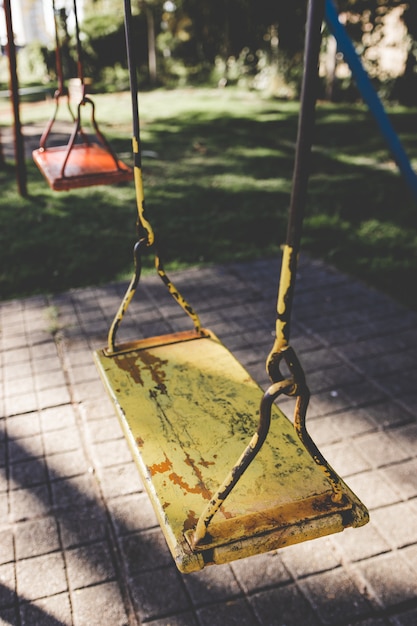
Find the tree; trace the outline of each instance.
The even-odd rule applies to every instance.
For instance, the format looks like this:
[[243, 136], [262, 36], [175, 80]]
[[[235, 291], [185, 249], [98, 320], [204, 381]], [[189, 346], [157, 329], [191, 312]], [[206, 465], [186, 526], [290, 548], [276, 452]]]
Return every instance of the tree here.
[[410, 2], [406, 7], [403, 14], [403, 19], [408, 31], [410, 41], [405, 69], [402, 77], [398, 80], [394, 93], [405, 105], [417, 105], [417, 6], [416, 2]]
[[[285, 81], [297, 84], [301, 76], [307, 1], [267, 0], [192, 0], [133, 0], [136, 53], [142, 76], [147, 76], [150, 84], [155, 85], [157, 77], [160, 82], [174, 81], [181, 75], [188, 83], [192, 77], [201, 82], [207, 81], [216, 67], [223, 67], [225, 83], [233, 79], [231, 67], [235, 69], [235, 76], [253, 76], [260, 71], [261, 61], [264, 68], [273, 68]], [[393, 9], [401, 7], [410, 38], [409, 56], [405, 73], [405, 82], [414, 80], [417, 68], [416, 33], [417, 28], [416, 3], [406, 3], [401, 0], [338, 0], [338, 9], [347, 16], [346, 28], [371, 74], [378, 78], [380, 74], [378, 64], [367, 54], [383, 37], [386, 17]], [[122, 4], [109, 0], [85, 0], [85, 19], [81, 27], [88, 35], [89, 63], [99, 71], [117, 64], [126, 69]]]
[[[346, 20], [345, 27], [364, 63], [366, 69], [375, 82], [384, 88], [384, 95], [389, 97], [391, 90], [394, 97], [399, 97], [402, 101], [416, 93], [416, 66], [417, 10], [415, 2], [406, 3], [400, 0], [339, 0], [337, 3], [339, 11], [344, 13]], [[404, 74], [398, 78], [384, 73], [384, 69], [380, 62], [380, 57], [374, 53], [387, 34], [386, 28], [388, 23], [388, 17], [393, 10], [399, 12], [408, 32], [407, 36], [402, 43], [406, 55], [408, 46], [408, 58], [404, 68]]]

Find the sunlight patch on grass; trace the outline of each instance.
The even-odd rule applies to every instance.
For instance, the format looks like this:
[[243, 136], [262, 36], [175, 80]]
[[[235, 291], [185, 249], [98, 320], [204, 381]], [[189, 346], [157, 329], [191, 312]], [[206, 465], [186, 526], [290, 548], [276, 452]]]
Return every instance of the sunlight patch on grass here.
[[[143, 175], [146, 211], [159, 240], [167, 268], [176, 269], [196, 265], [252, 259], [277, 254], [285, 238], [295, 150], [298, 103], [263, 98], [258, 94], [230, 88], [147, 92], [139, 96], [142, 148], [154, 154], [143, 158]], [[302, 249], [327, 261], [383, 290], [416, 309], [416, 291], [406, 286], [415, 283], [417, 272], [417, 221], [415, 203], [393, 161], [374, 120], [364, 105], [318, 104]], [[0, 298], [55, 291], [130, 277], [133, 268], [132, 251], [136, 236], [137, 211], [134, 184], [88, 188], [62, 193], [51, 192], [34, 164], [28, 160], [28, 199], [19, 197], [12, 166], [0, 171]], [[93, 95], [99, 124], [124, 162], [132, 163], [130, 93]], [[413, 164], [417, 163], [417, 109], [393, 108], [388, 113], [407, 144]], [[53, 110], [53, 100], [38, 103], [22, 103], [22, 119], [35, 130], [48, 120]], [[144, 258], [144, 271], [153, 271], [152, 255]], [[2, 118], [2, 125], [11, 124], [11, 113]]]
[[282, 178], [276, 178], [262, 179], [253, 177], [246, 175], [237, 175], [225, 173], [223, 174], [217, 175], [210, 179], [209, 183], [211, 187], [227, 190], [234, 189], [239, 190], [240, 192], [260, 190], [271, 192], [276, 192], [278, 191], [289, 194], [291, 190], [288, 179]]

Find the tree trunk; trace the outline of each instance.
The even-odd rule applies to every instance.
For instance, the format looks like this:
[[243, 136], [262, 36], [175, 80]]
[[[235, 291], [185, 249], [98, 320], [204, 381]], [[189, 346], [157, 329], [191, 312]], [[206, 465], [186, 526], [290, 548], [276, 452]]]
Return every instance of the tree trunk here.
[[154, 17], [152, 9], [148, 3], [144, 2], [143, 5], [144, 6], [147, 24], [148, 48], [148, 64], [149, 76], [151, 85], [155, 86], [157, 79], [156, 53], [156, 49], [155, 26]]

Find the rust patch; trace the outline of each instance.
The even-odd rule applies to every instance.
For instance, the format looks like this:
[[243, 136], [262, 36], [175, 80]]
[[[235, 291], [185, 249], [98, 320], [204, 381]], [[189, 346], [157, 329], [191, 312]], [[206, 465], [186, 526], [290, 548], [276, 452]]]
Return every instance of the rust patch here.
[[144, 382], [141, 373], [141, 366], [146, 368], [149, 372], [153, 381], [155, 382], [157, 389], [163, 393], [166, 393], [166, 388], [164, 382], [166, 378], [164, 367], [167, 365], [168, 361], [157, 357], [145, 350], [139, 352], [135, 351], [121, 355], [115, 358], [115, 362], [120, 369], [125, 372], [133, 379], [135, 383], [143, 386]]
[[166, 379], [166, 375], [164, 367], [168, 364], [168, 360], [160, 358], [147, 351], [143, 351], [141, 354], [141, 359], [144, 365], [149, 369], [152, 379], [155, 383], [157, 387], [163, 392], [161, 393], [166, 393], [166, 387], [164, 383]]
[[312, 504], [312, 509], [317, 512], [322, 513], [330, 512], [335, 511], [337, 512], [337, 507], [344, 509], [351, 508], [351, 505], [348, 499], [343, 495], [341, 500], [336, 503], [333, 501], [331, 496], [327, 496], [325, 499], [321, 500], [314, 501]]
[[164, 395], [168, 395], [167, 390], [167, 389], [164, 383], [158, 383], [154, 388], [149, 390], [149, 394], [152, 399], [156, 399], [159, 395], [163, 394]]
[[198, 483], [201, 490], [201, 494], [205, 499], [210, 500], [211, 498], [211, 494], [205, 485], [205, 483], [201, 471], [197, 466], [195, 460], [191, 458], [189, 454], [186, 453], [186, 458], [185, 462], [192, 468], [196, 475], [198, 479]]
[[172, 468], [172, 463], [165, 454], [165, 460], [160, 463], [158, 463], [148, 467], [149, 471], [152, 476], [158, 473], [164, 473], [168, 471]]
[[191, 510], [188, 513], [186, 520], [184, 522], [183, 528], [183, 532], [193, 529], [196, 527], [198, 521], [198, 517], [196, 515], [195, 511]]
[[173, 472], [169, 475], [169, 479], [175, 484], [181, 487], [184, 491], [188, 493], [197, 494], [201, 495], [204, 499], [210, 500], [211, 495], [205, 486], [205, 485], [200, 482], [199, 481], [195, 487], [193, 487], [190, 485], [180, 476], [177, 473]]
[[143, 381], [140, 373], [140, 369], [136, 366], [137, 353], [133, 353], [131, 354], [125, 354], [115, 358], [115, 362], [118, 367], [123, 371], [133, 378], [134, 382], [138, 384], [143, 385]]
[[225, 510], [223, 504], [218, 511], [221, 512], [225, 519], [232, 519], [233, 517], [232, 513], [229, 512]]
[[199, 464], [206, 468], [210, 466], [215, 465], [215, 463], [214, 461], [210, 462], [211, 461], [205, 461], [203, 458], [200, 462], [199, 460]]

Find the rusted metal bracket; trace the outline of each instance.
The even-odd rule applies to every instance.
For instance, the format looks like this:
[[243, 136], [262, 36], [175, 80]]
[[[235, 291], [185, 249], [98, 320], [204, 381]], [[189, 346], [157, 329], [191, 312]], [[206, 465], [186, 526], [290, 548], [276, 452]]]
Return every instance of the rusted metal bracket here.
[[293, 380], [284, 380], [270, 386], [263, 396], [260, 406], [260, 414], [257, 432], [253, 436], [251, 440], [241, 456], [237, 461], [224, 481], [205, 508], [198, 521], [195, 530], [189, 539], [194, 550], [204, 546], [204, 543], [210, 542], [210, 537], [208, 529], [211, 520], [219, 509], [260, 450], [267, 436], [270, 426], [272, 405], [278, 396], [284, 393], [289, 393], [293, 386]]
[[[134, 247], [134, 259], [135, 271], [117, 312], [109, 329], [106, 353], [109, 356], [117, 353], [118, 349], [116, 345], [116, 337], [118, 329], [131, 302], [135, 294], [140, 279], [142, 267], [142, 248], [149, 248], [149, 238], [145, 237], [137, 242]], [[198, 315], [190, 304], [184, 298], [169, 278], [164, 269], [160, 256], [156, 252], [155, 257], [155, 266], [159, 276], [171, 295], [178, 304], [191, 319], [193, 323], [195, 332], [197, 336], [203, 333], [201, 323]], [[142, 230], [150, 236], [153, 243], [154, 237], [152, 229], [149, 224], [149, 230], [143, 226]]]
[[[209, 529], [209, 525], [212, 519], [224, 502], [262, 447], [270, 428], [272, 405], [280, 395], [292, 396], [297, 398], [294, 411], [294, 428], [299, 438], [313, 459], [323, 471], [329, 480], [333, 490], [332, 501], [336, 504], [343, 504], [343, 493], [340, 479], [336, 473], [329, 465], [310, 436], [306, 428], [306, 414], [310, 396], [302, 367], [293, 349], [289, 347], [283, 351], [274, 355], [274, 370], [277, 380], [268, 388], [263, 397], [260, 405], [258, 429], [224, 481], [213, 496], [198, 520], [195, 530], [192, 534], [188, 534], [187, 539], [194, 550], [206, 548], [211, 539]], [[291, 374], [291, 378], [284, 378], [279, 369], [279, 365], [284, 360]]]

